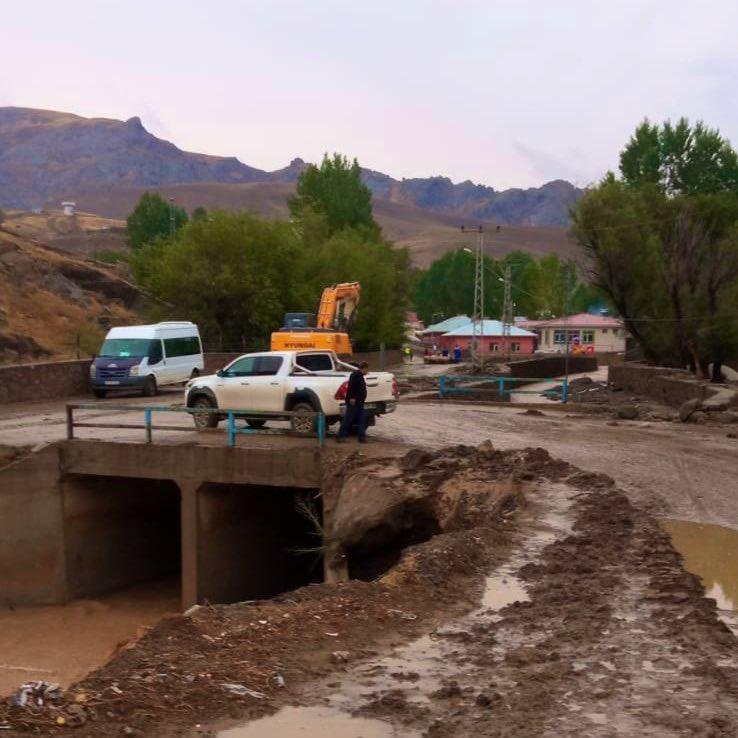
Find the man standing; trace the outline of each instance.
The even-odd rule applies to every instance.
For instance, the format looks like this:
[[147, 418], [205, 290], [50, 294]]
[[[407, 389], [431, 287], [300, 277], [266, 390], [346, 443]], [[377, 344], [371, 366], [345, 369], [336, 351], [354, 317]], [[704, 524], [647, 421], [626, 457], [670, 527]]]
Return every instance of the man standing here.
[[337, 443], [345, 442], [347, 436], [354, 423], [357, 425], [357, 432], [360, 443], [366, 443], [366, 420], [364, 408], [367, 392], [365, 377], [369, 370], [368, 363], [364, 361], [358, 365], [358, 369], [350, 374], [346, 396], [346, 408], [339, 432]]

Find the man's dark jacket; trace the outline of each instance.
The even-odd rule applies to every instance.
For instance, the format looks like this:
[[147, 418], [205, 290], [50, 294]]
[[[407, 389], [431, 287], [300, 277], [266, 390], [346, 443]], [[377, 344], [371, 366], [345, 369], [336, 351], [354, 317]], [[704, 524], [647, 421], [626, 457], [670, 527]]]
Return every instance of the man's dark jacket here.
[[353, 371], [349, 378], [346, 396], [346, 403], [348, 404], [350, 400], [355, 399], [357, 406], [363, 406], [367, 395], [367, 390], [364, 376], [360, 370]]

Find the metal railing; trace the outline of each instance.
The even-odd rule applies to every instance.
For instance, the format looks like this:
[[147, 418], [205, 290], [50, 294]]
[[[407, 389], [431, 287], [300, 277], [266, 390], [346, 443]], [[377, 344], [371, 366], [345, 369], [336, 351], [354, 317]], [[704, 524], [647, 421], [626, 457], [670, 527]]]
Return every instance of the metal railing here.
[[[441, 375], [438, 382], [438, 392], [439, 400], [453, 394], [492, 393], [501, 398], [508, 394], [533, 394], [557, 398], [566, 403], [568, 395], [568, 380], [555, 378], [524, 378], [501, 376], [494, 376], [482, 377], [470, 375], [455, 375], [451, 376]], [[538, 390], [520, 389], [515, 385], [510, 389], [509, 385], [522, 382], [536, 383], [551, 382], [560, 383], [561, 389]], [[491, 384], [496, 386], [489, 389], [477, 386], [481, 384]]]
[[[74, 440], [74, 428], [103, 428], [120, 430], [125, 429], [145, 430], [145, 443], [152, 444], [153, 430], [191, 432], [196, 428], [174, 425], [153, 425], [153, 413], [184, 413], [189, 415], [206, 414], [214, 414], [226, 420], [227, 445], [233, 448], [236, 444], [236, 435], [241, 434], [247, 435], [254, 434], [266, 435], [273, 434], [314, 435], [318, 440], [319, 445], [323, 446], [326, 435], [326, 418], [322, 412], [308, 413], [255, 411], [207, 408], [193, 408], [170, 406], [113, 405], [106, 403], [66, 404], [67, 440]], [[74, 410], [106, 410], [113, 413], [143, 412], [143, 424], [80, 421], [74, 418]], [[308, 434], [290, 429], [236, 427], [236, 419], [241, 418], [256, 421], [289, 421], [298, 416], [302, 418], [314, 418], [314, 433]]]

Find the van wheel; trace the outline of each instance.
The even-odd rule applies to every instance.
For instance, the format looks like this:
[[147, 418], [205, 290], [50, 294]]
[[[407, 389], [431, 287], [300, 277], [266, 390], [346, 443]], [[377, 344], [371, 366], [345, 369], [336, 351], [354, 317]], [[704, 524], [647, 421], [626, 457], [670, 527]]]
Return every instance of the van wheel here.
[[96, 398], [102, 399], [106, 398], [107, 394], [107, 390], [103, 389], [95, 389], [94, 388], [93, 393]]
[[294, 432], [301, 435], [313, 435], [316, 431], [316, 412], [312, 405], [306, 402], [302, 402], [297, 404], [292, 408], [292, 412], [297, 414], [291, 418], [291, 427]]
[[158, 393], [158, 389], [156, 380], [154, 376], [149, 376], [146, 380], [143, 389], [143, 395], [147, 397], [155, 397]]
[[264, 427], [266, 423], [266, 420], [252, 419], [246, 419], [246, 423], [249, 428], [260, 429]]
[[[219, 420], [218, 414], [214, 413], [193, 413], [192, 415], [195, 426], [198, 431], [202, 431], [209, 428], [213, 428], [217, 427]], [[197, 409], [212, 409], [216, 407], [214, 403], [207, 397], [201, 395], [194, 400], [191, 407]]]

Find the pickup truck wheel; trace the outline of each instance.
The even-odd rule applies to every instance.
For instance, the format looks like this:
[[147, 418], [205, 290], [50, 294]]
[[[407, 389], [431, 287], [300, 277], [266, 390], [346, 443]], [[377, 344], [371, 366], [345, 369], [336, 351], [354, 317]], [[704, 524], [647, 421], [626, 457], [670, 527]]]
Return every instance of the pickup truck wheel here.
[[291, 420], [291, 427], [294, 432], [301, 435], [313, 435], [316, 431], [316, 421], [315, 410], [312, 405], [306, 402], [302, 402], [296, 404], [292, 409], [292, 413], [296, 413]]
[[266, 420], [252, 419], [246, 419], [246, 423], [249, 428], [258, 429], [262, 428], [266, 425]]
[[94, 388], [93, 393], [96, 398], [102, 399], [106, 397], [108, 392], [104, 389], [95, 389]]
[[[193, 413], [192, 415], [195, 426], [198, 431], [202, 431], [209, 428], [213, 428], [217, 427], [219, 420], [218, 414], [214, 413]], [[192, 408], [201, 409], [211, 409], [215, 407], [214, 403], [207, 397], [203, 396], [198, 396], [191, 405]]]

